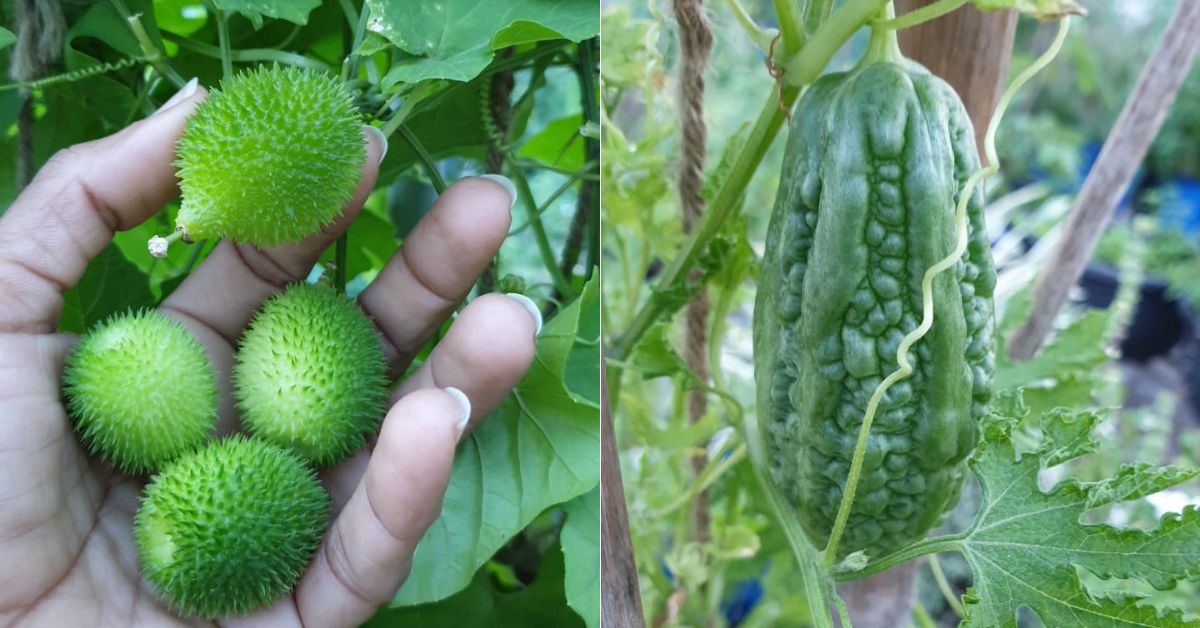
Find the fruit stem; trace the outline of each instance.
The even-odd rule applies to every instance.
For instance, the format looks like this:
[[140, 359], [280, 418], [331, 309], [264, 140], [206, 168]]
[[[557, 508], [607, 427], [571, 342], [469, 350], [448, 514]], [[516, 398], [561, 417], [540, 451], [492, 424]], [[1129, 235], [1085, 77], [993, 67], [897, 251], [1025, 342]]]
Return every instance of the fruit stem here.
[[152, 237], [148, 242], [148, 249], [151, 255], [157, 258], [162, 258], [166, 257], [168, 250], [170, 244], [182, 238], [183, 233], [181, 230], [177, 230], [167, 237], [157, 236]]

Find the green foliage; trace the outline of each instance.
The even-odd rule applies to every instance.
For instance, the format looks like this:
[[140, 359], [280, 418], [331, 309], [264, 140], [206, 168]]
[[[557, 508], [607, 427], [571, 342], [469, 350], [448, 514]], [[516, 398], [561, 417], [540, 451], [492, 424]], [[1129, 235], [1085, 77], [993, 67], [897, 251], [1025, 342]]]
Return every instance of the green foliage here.
[[329, 498], [312, 471], [297, 456], [263, 442], [234, 435], [180, 459], [165, 467], [153, 480], [136, 515], [134, 535], [144, 576], [175, 610], [209, 619], [241, 615], [270, 604], [293, 587], [316, 551], [328, 522]]
[[504, 586], [485, 569], [478, 571], [466, 587], [439, 603], [380, 610], [363, 628], [406, 628], [410, 626], [452, 626], [456, 628], [490, 628], [502, 626], [542, 626], [558, 628], [575, 628], [584, 626], [584, 622], [565, 603], [564, 581], [571, 577], [565, 565], [563, 552], [554, 548], [543, 557], [537, 577], [529, 586], [512, 590]]
[[336, 464], [363, 447], [366, 435], [376, 431], [384, 411], [389, 388], [386, 362], [374, 324], [356, 304], [326, 285], [296, 284], [266, 302], [242, 336], [233, 373], [236, 402], [247, 431], [267, 442], [284, 448], [321, 467]]
[[67, 360], [63, 376], [65, 394], [81, 440], [91, 452], [129, 473], [139, 474], [154, 470], [173, 459], [200, 446], [215, 428], [217, 416], [217, 392], [215, 376], [203, 346], [179, 323], [153, 310], [140, 310], [114, 315], [90, 330], [81, 340]]
[[214, 6], [223, 11], [240, 13], [248, 18], [256, 29], [261, 28], [264, 16], [273, 18], [283, 19], [301, 25], [307, 23], [309, 13], [320, 4], [320, 0], [213, 0]]
[[598, 628], [600, 624], [600, 613], [601, 577], [599, 552], [601, 519], [600, 510], [600, 487], [596, 486], [593, 490], [566, 503], [564, 508], [567, 519], [561, 533], [562, 549], [566, 571], [565, 592], [567, 602], [585, 621], [588, 628]]
[[263, 246], [299, 241], [333, 222], [356, 187], [365, 155], [359, 119], [342, 87], [334, 81], [310, 71], [276, 66], [243, 72], [214, 90], [189, 119], [178, 148], [179, 183], [183, 196], [176, 227], [186, 242], [221, 237]]
[[581, 330], [598, 331], [599, 309], [582, 305], [595, 302], [599, 287], [595, 277], [585, 287], [582, 296], [545, 324], [538, 338], [536, 359], [514, 392], [457, 450], [442, 512], [417, 548], [410, 576], [393, 601], [396, 605], [410, 605], [444, 598], [470, 584], [473, 574], [510, 538], [548, 507], [589, 492], [599, 482], [599, 437], [598, 404], [570, 390], [565, 382], [568, 356], [577, 346], [598, 344], [598, 337], [580, 337]]
[[[79, 284], [64, 293], [63, 313], [59, 325], [60, 330], [81, 333], [103, 320], [119, 312], [152, 306], [155, 300], [143, 277], [115, 245], [109, 245], [89, 264]], [[144, 251], [144, 239], [138, 245]]]
[[1200, 554], [1200, 512], [1190, 505], [1180, 513], [1167, 513], [1154, 530], [1118, 529], [1106, 524], [1084, 524], [1080, 519], [1086, 511], [1106, 504], [1142, 498], [1192, 479], [1199, 473], [1193, 468], [1124, 465], [1116, 475], [1091, 483], [1066, 478], [1044, 492], [1037, 485], [1040, 472], [1097, 450], [1097, 443], [1090, 434], [1104, 415], [1091, 411], [1058, 410], [1043, 414], [1038, 422], [1043, 437], [1034, 450], [1019, 455], [1013, 433], [1028, 412], [1017, 392], [999, 396], [983, 425], [983, 439], [970, 465], [983, 487], [983, 503], [973, 525], [958, 542], [973, 572], [973, 585], [964, 597], [967, 626], [1017, 627], [1017, 610], [1023, 606], [1034, 610], [1045, 625], [1167, 626], [1184, 624], [1181, 614], [1169, 611], [1164, 615], [1127, 594], [1093, 596], [1082, 586], [1075, 566], [1102, 578], [1135, 579], [1163, 591], [1182, 580], [1196, 580]]
[[598, 14], [594, 0], [511, 0], [502, 4], [486, 0], [445, 0], [441, 2], [413, 4], [366, 0], [377, 20], [370, 28], [385, 37], [408, 55], [397, 62], [383, 79], [385, 86], [431, 79], [469, 80], [485, 68], [499, 49], [553, 39], [565, 39], [578, 42], [596, 35], [599, 30]]

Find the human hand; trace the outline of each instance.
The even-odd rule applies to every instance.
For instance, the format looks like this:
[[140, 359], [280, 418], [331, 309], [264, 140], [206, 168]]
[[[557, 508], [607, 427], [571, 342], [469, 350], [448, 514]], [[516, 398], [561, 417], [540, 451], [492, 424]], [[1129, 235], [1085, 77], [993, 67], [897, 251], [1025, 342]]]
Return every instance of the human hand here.
[[[89, 457], [79, 444], [60, 396], [60, 370], [77, 338], [56, 332], [64, 294], [118, 232], [147, 220], [179, 192], [173, 170], [174, 147], [186, 119], [207, 93], [186, 87], [155, 114], [112, 136], [59, 151], [0, 219], [0, 548], [0, 625], [185, 625], [198, 622], [176, 616], [141, 580], [131, 533], [144, 478], [128, 477]], [[408, 573], [415, 546], [439, 513], [458, 439], [503, 400], [531, 363], [541, 315], [518, 299], [486, 294], [466, 306], [428, 360], [394, 390], [378, 438], [362, 452], [320, 475], [333, 501], [333, 521], [315, 557], [290, 596], [252, 615], [219, 622], [231, 626], [356, 626], [391, 598]], [[450, 186], [358, 300], [376, 323], [394, 375], [402, 373], [422, 346], [462, 300], [505, 238], [510, 222], [511, 188], [483, 178], [469, 178]], [[358, 187], [338, 222], [298, 244], [264, 249], [222, 241], [159, 308], [188, 328], [205, 347], [221, 389], [219, 435], [238, 429], [229, 378], [237, 339], [261, 303], [291, 282], [303, 280], [319, 257], [356, 216], [374, 185], [386, 143], [381, 134], [366, 130], [368, 155]], [[444, 387], [460, 388], [470, 400], [469, 423], [462, 423], [464, 409]]]

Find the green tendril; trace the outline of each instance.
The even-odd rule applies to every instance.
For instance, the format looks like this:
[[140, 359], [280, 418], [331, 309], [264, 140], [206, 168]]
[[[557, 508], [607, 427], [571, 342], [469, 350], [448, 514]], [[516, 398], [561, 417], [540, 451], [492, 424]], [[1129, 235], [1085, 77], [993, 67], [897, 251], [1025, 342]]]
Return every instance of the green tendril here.
[[69, 83], [131, 67], [141, 63], [151, 63], [152, 59], [145, 57], [129, 57], [118, 61], [85, 67], [66, 73], [43, 78], [34, 81], [13, 83], [0, 86], [0, 92], [21, 89], [35, 90], [55, 85], [61, 83]]

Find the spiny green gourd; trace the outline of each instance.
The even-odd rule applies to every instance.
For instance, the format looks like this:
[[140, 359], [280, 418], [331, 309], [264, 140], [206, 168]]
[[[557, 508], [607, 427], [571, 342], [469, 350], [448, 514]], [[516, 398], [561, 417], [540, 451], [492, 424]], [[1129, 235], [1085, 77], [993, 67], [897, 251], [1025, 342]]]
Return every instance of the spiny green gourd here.
[[[301, 240], [334, 221], [356, 187], [365, 154], [360, 120], [348, 94], [335, 79], [313, 71], [275, 65], [240, 73], [212, 92], [188, 121], [178, 147], [178, 165], [182, 198], [175, 231], [185, 242], [219, 237], [264, 246]], [[158, 253], [165, 254], [165, 239], [159, 239]]]
[[253, 435], [293, 451], [322, 467], [342, 460], [364, 445], [364, 436], [378, 428], [388, 391], [387, 366], [373, 322], [351, 301], [325, 285], [297, 284], [266, 302], [244, 334], [237, 353], [233, 376], [235, 394], [244, 424]]
[[81, 440], [91, 452], [129, 473], [145, 473], [182, 454], [201, 446], [215, 427], [217, 416], [217, 390], [215, 376], [202, 345], [179, 323], [152, 309], [114, 315], [85, 334], [65, 363], [64, 386], [68, 407]]
[[[900, 55], [893, 36], [875, 35], [866, 58], [850, 71], [830, 74], [816, 81], [800, 101], [792, 121], [780, 186], [769, 227], [755, 309], [754, 342], [760, 424], [774, 481], [794, 506], [802, 527], [819, 548], [828, 540], [840, 504], [867, 403], [882, 379], [897, 368], [897, 345], [922, 322], [922, 278], [928, 268], [955, 250], [955, 206], [964, 182], [979, 166], [971, 124], [961, 102], [946, 83]], [[887, 390], [871, 427], [861, 479], [838, 555], [843, 556], [860, 549], [875, 557], [922, 537], [957, 500], [966, 471], [963, 461], [975, 445], [977, 422], [987, 410], [994, 372], [992, 295], [996, 279], [982, 216], [983, 194], [976, 192], [968, 204], [969, 247], [960, 261], [933, 281], [934, 325], [909, 353], [916, 371]]]
[[292, 588], [309, 564], [328, 525], [329, 498], [312, 471], [298, 456], [272, 445], [240, 436], [232, 436], [181, 458], [163, 468], [148, 487], [135, 517], [134, 538], [144, 576], [169, 605], [185, 614], [212, 619], [247, 613], [270, 604]]

